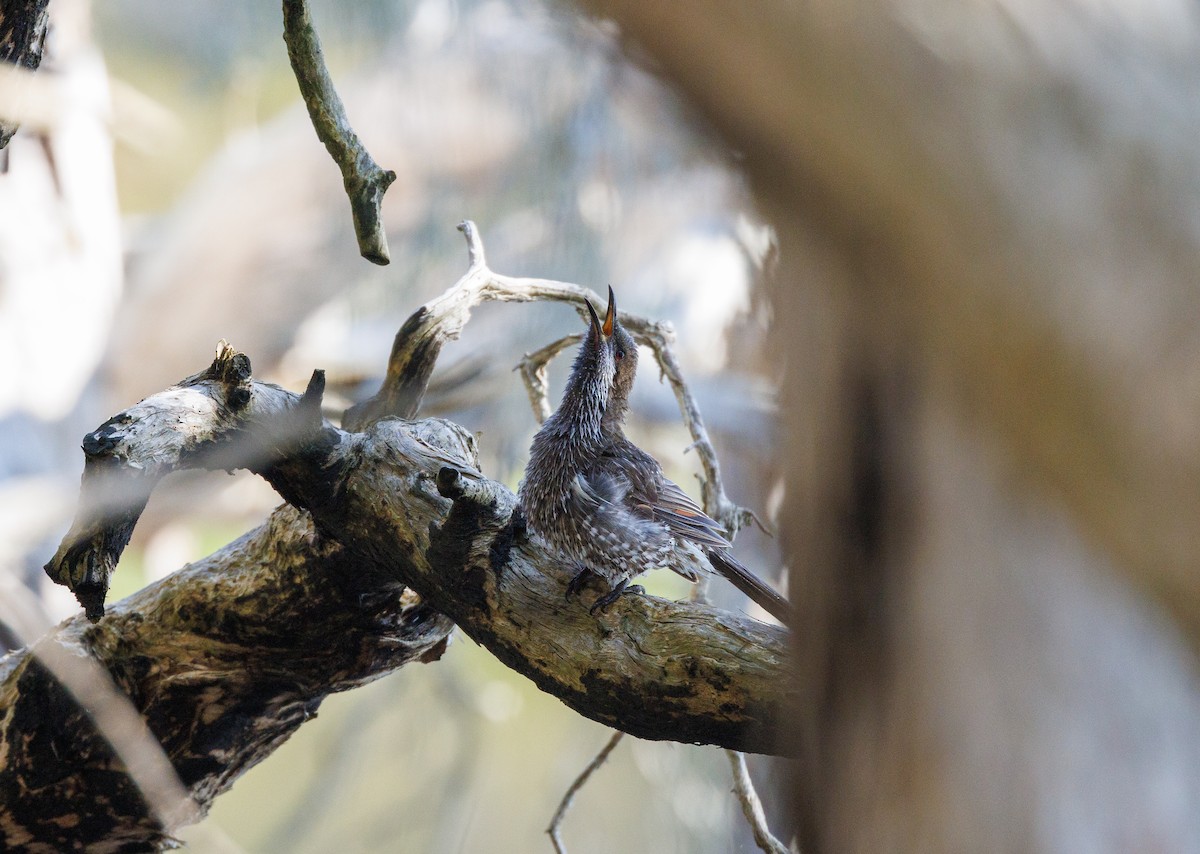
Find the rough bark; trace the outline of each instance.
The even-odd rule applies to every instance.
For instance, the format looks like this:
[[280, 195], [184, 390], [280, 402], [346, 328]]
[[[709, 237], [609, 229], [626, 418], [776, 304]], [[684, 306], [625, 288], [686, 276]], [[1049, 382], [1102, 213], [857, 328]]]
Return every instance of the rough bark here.
[[755, 752], [773, 752], [786, 689], [778, 677], [786, 671], [785, 631], [699, 604], [670, 602], [651, 597], [625, 597], [599, 620], [587, 611], [592, 594], [568, 602], [562, 591], [572, 572], [511, 524], [516, 496], [474, 469], [472, 438], [451, 422], [383, 419], [363, 433], [347, 433], [319, 421], [319, 382], [302, 397], [248, 379], [245, 357], [223, 346], [213, 367], [175, 388], [142, 401], [87, 438], [89, 463], [108, 470], [108, 483], [85, 477], [82, 513], [47, 570], [74, 590], [95, 620], [104, 613], [96, 604], [132, 524], [130, 513], [110, 514], [112, 491], [131, 494], [136, 510], [154, 479], [172, 468], [241, 466], [261, 473], [293, 504], [311, 512], [317, 532], [344, 548], [357, 575], [383, 586], [407, 585], [498, 657], [583, 714], [644, 738], [715, 744]]
[[[110, 607], [95, 625], [79, 615], [33, 646], [0, 659], [0, 838], [6, 849], [55, 852], [86, 846], [92, 851], [149, 850], [168, 843], [170, 829], [197, 818], [242, 773], [268, 756], [316, 712], [326, 695], [370, 682], [409, 662], [438, 656], [453, 625], [395, 584], [366, 583], [341, 546], [319, 536], [308, 514], [283, 506], [266, 524], [212, 555]], [[155, 737], [148, 750], [158, 744], [199, 811], [168, 802], [166, 816], [146, 803], [151, 799], [128, 769], [134, 758], [116, 755], [109, 731], [97, 731], [97, 694], [88, 690], [83, 705], [71, 695], [69, 670], [60, 680], [42, 661], [50, 644], [65, 650], [78, 666], [97, 661]]]

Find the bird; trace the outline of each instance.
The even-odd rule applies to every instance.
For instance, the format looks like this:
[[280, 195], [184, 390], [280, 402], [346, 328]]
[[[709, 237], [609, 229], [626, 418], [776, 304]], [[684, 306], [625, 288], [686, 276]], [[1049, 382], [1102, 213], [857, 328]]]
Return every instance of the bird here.
[[609, 587], [592, 605], [591, 612], [605, 611], [624, 593], [644, 593], [642, 586], [628, 584], [647, 569], [665, 566], [694, 582], [707, 567], [717, 571], [782, 623], [790, 626], [793, 613], [789, 602], [735, 559], [722, 529], [678, 485], [666, 477], [659, 462], [625, 436], [623, 428], [637, 368], [638, 353], [635, 341], [618, 320], [614, 293], [609, 286], [606, 316], [602, 322], [590, 300], [585, 300], [591, 321], [579, 348], [559, 406], [534, 436], [517, 501], [526, 529], [568, 560], [575, 570], [565, 592], [568, 597], [579, 593], [592, 579], [598, 579]]

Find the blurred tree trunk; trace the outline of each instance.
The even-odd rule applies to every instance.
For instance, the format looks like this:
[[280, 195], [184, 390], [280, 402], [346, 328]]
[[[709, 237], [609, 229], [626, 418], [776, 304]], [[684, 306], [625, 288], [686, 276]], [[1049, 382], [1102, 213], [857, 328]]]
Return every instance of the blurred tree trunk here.
[[708, 0], [686, 5], [598, 0], [585, 5], [617, 21], [624, 36], [687, 97], [741, 155], [764, 212], [777, 229], [781, 262], [771, 288], [785, 372], [787, 496], [782, 527], [802, 629], [796, 636], [804, 701], [797, 734], [805, 762], [797, 789], [804, 851], [1197, 850], [1197, 697], [1194, 652], [1200, 631], [1196, 509], [1200, 504], [1199, 372], [1195, 273], [1200, 257], [1200, 166], [1193, 135], [1200, 118], [1200, 22], [1194, 6], [992, 2], [760, 3], [753, 10]]

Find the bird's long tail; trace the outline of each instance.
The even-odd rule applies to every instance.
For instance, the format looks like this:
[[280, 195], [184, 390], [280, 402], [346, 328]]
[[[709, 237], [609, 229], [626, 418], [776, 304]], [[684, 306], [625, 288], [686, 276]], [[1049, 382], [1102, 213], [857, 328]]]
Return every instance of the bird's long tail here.
[[782, 596], [738, 561], [726, 550], [708, 549], [706, 555], [714, 569], [757, 604], [786, 626], [791, 627], [793, 623], [794, 613], [790, 603]]

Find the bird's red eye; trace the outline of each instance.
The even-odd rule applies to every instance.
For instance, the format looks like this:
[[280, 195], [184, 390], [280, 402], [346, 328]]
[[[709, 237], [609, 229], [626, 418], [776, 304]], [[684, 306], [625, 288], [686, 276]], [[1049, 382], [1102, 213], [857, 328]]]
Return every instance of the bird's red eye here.
[[626, 352], [622, 349], [617, 349], [615, 352], [615, 357], [617, 361], [619, 361], [624, 358]]

